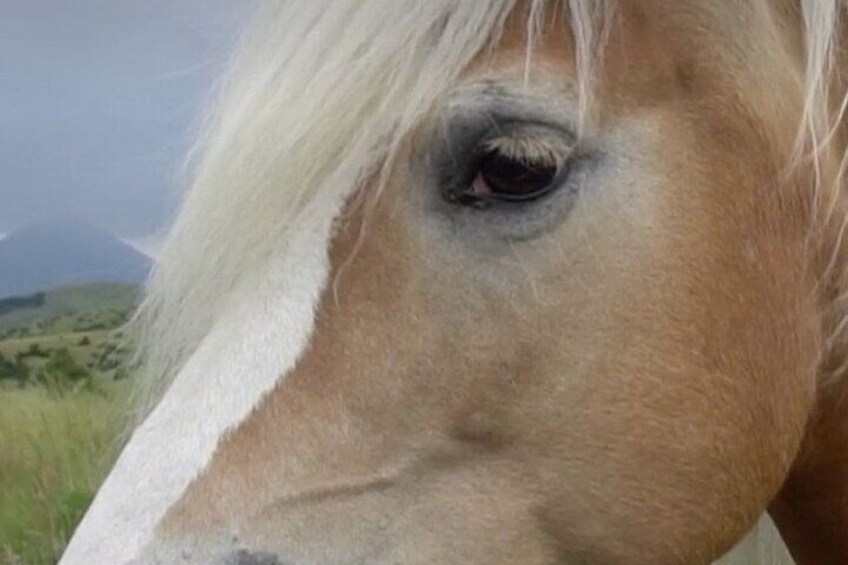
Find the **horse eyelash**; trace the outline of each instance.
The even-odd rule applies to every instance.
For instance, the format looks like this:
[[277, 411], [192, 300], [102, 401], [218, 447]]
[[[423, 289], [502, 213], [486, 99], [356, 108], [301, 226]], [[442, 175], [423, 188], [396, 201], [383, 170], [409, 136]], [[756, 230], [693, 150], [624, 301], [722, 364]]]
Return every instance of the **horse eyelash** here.
[[527, 133], [516, 136], [504, 136], [488, 139], [482, 145], [484, 152], [496, 152], [502, 156], [528, 166], [552, 166], [560, 170], [575, 151], [574, 145], [551, 136], [534, 133]]

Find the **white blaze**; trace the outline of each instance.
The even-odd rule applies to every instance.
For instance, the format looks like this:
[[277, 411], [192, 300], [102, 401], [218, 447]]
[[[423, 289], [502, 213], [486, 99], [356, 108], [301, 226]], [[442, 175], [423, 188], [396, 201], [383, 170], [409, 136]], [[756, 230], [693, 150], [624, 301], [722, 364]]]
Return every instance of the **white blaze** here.
[[327, 277], [330, 223], [339, 206], [328, 206], [325, 200], [323, 214], [307, 214], [299, 234], [285, 245], [285, 250], [254, 274], [233, 293], [233, 299], [181, 371], [160, 403], [133, 435], [76, 532], [60, 563], [64, 565], [120, 565], [138, 558], [145, 546], [153, 541], [155, 527], [193, 479], [210, 462], [221, 434], [240, 423], [284, 374], [290, 371], [308, 342], [314, 323], [314, 312]]

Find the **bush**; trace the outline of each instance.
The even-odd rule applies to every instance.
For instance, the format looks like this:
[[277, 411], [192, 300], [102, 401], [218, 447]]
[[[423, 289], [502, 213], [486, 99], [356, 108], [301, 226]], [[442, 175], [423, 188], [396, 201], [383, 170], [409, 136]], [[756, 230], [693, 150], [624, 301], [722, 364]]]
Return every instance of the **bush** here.
[[8, 360], [0, 353], [0, 380], [8, 380], [17, 378], [16, 365], [14, 362]]
[[66, 348], [62, 348], [53, 352], [43, 370], [52, 381], [67, 380], [72, 382], [76, 382], [92, 378], [91, 374], [81, 365], [77, 362]]
[[0, 353], [0, 381], [7, 380], [17, 381], [20, 385], [24, 383], [29, 379], [29, 369], [21, 357], [19, 356], [13, 361], [7, 359]]
[[23, 355], [29, 357], [47, 358], [51, 355], [48, 352], [41, 348], [40, 344], [36, 343], [32, 343]]

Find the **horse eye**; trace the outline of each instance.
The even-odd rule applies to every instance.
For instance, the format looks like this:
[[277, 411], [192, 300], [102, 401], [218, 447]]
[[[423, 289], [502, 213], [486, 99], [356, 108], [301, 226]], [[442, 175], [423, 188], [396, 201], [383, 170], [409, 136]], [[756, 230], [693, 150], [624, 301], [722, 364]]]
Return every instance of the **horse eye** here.
[[538, 161], [524, 160], [502, 154], [495, 149], [483, 155], [479, 162], [476, 173], [469, 188], [471, 194], [490, 199], [509, 201], [526, 201], [533, 200], [542, 196], [554, 188], [554, 182], [557, 178], [558, 168], [556, 164], [542, 160]]
[[548, 137], [526, 135], [513, 138], [499, 138], [485, 142], [472, 152], [461, 182], [451, 185], [443, 191], [443, 196], [451, 203], [479, 208], [484, 208], [498, 202], [519, 204], [536, 200], [554, 191], [563, 181], [563, 173], [573, 152], [573, 146], [560, 142], [554, 142]]

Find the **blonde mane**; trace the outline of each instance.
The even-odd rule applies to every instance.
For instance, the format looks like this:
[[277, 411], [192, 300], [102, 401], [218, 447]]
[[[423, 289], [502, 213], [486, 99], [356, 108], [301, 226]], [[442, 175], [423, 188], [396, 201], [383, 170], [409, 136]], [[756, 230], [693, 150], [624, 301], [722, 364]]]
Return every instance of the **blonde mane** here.
[[[210, 109], [197, 145], [190, 186], [150, 282], [148, 295], [136, 319], [142, 328], [143, 398], [152, 403], [215, 323], [225, 306], [237, 298], [243, 281], [270, 258], [285, 252], [291, 235], [301, 229], [305, 211], [331, 194], [345, 198], [393, 157], [399, 143], [455, 81], [473, 58], [496, 42], [509, 15], [516, 9], [519, 0], [431, 0], [427, 2], [380, 0], [289, 2], [275, 0], [264, 3], [241, 41], [218, 91], [218, 102]], [[848, 96], [833, 89], [840, 79], [837, 51], [838, 35], [848, 0], [801, 0], [806, 55], [804, 112], [798, 138], [798, 163], [805, 163], [810, 154], [817, 168], [844, 118]], [[591, 120], [593, 89], [602, 46], [614, 3], [603, 0], [531, 0], [527, 26], [528, 66], [545, 8], [559, 1], [568, 12], [576, 48], [581, 124]], [[841, 172], [836, 183], [844, 182], [847, 157], [841, 156]], [[818, 186], [823, 194], [839, 193], [841, 188]]]

